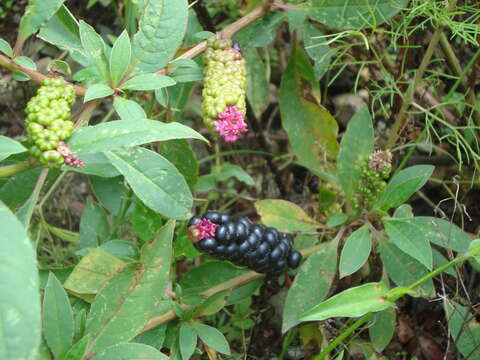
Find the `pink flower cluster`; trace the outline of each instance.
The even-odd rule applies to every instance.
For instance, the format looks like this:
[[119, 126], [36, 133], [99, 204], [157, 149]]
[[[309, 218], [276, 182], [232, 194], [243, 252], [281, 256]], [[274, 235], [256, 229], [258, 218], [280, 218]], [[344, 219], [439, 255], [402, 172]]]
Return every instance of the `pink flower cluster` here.
[[216, 126], [216, 129], [224, 139], [228, 142], [235, 142], [240, 136], [244, 132], [248, 131], [247, 125], [244, 119], [242, 111], [239, 111], [236, 106], [228, 106], [226, 110], [219, 114], [217, 118], [217, 121], [213, 121], [212, 124]]
[[198, 224], [194, 226], [197, 231], [196, 238], [199, 240], [209, 237], [215, 237], [215, 231], [216, 229], [219, 225], [213, 223], [207, 219], [202, 219]]
[[72, 167], [81, 168], [84, 166], [84, 162], [81, 160], [75, 155], [71, 155], [70, 152], [70, 148], [62, 141], [61, 140], [58, 144], [57, 150], [62, 156], [64, 158], [65, 164]]

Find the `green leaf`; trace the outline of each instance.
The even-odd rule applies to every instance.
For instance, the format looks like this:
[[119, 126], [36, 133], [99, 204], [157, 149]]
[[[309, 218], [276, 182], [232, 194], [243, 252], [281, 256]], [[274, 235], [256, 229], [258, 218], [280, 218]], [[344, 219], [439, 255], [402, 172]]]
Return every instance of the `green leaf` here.
[[124, 344], [120, 344], [109, 347], [93, 357], [92, 360], [123, 360], [127, 359], [132, 360], [168, 360], [168, 357], [156, 349], [148, 345], [136, 343], [126, 343]]
[[454, 301], [450, 300], [444, 302], [446, 314], [448, 321], [448, 326], [450, 331], [450, 335], [459, 351], [467, 358], [472, 360], [476, 360], [480, 359], [480, 326], [473, 315], [464, 307]]
[[102, 38], [90, 25], [85, 22], [81, 20], [79, 24], [79, 29], [82, 46], [85, 52], [102, 75], [104, 80], [109, 80], [109, 75], [108, 60], [106, 56], [106, 45]]
[[[30, 198], [41, 171], [40, 167], [17, 174], [9, 178], [0, 189], [0, 200], [4, 202], [9, 208], [14, 209], [22, 205]], [[7, 160], [7, 166], [11, 163]], [[10, 164], [16, 163], [15, 161]]]
[[21, 82], [25, 82], [30, 80], [31, 78], [29, 75], [23, 72], [19, 71], [13, 71], [12, 74], [12, 78], [17, 81]]
[[141, 106], [136, 102], [132, 100], [125, 99], [117, 96], [114, 99], [113, 105], [115, 110], [123, 121], [132, 121], [146, 119], [147, 117], [145, 112]]
[[74, 328], [73, 314], [67, 294], [58, 280], [53, 273], [50, 273], [45, 290], [43, 305], [44, 336], [47, 343], [56, 358], [61, 358], [64, 353], [69, 349], [73, 342]]
[[62, 5], [53, 17], [49, 20], [47, 24], [41, 28], [38, 37], [49, 43], [71, 51], [83, 52], [83, 49], [80, 38], [79, 25], [75, 18], [66, 6]]
[[175, 166], [184, 177], [190, 189], [193, 190], [198, 179], [199, 166], [195, 155], [188, 141], [181, 139], [176, 140], [171, 140], [160, 143], [158, 152]]
[[85, 208], [84, 208], [80, 222], [80, 249], [91, 247], [96, 247], [100, 244], [107, 241], [109, 238], [109, 224], [105, 212], [101, 206], [89, 199], [88, 198]]
[[338, 128], [336, 121], [326, 109], [319, 104], [318, 84], [315, 80], [314, 71], [306, 56], [299, 47], [295, 46], [287, 66], [282, 76], [279, 98], [282, 125], [287, 133], [294, 153], [300, 160], [302, 164], [313, 171], [324, 170], [329, 159], [337, 157], [338, 143], [336, 139]]
[[33, 60], [28, 57], [24, 56], [18, 56], [13, 58], [13, 61], [19, 65], [27, 69], [32, 70], [36, 70], [36, 65]]
[[[433, 262], [434, 269], [442, 266], [448, 263], [448, 260], [444, 257], [442, 253], [434, 248], [432, 248]], [[456, 278], [457, 278], [457, 274], [454, 267], [450, 267], [446, 269], [444, 273], [452, 276]]]
[[324, 34], [319, 30], [312, 24], [307, 21], [303, 23], [303, 34], [304, 46], [307, 53], [314, 61], [315, 79], [320, 80], [328, 69], [330, 64], [331, 58], [334, 52], [330, 48], [325, 42], [324, 40], [317, 38]]
[[3, 39], [0, 38], [0, 51], [9, 57], [13, 57], [13, 50], [8, 42]]
[[152, 73], [164, 67], [174, 55], [180, 45], [186, 31], [188, 16], [188, 7], [187, 0], [178, 0], [174, 1], [160, 0], [148, 0], [142, 8], [142, 16], [139, 23], [139, 30], [133, 38], [132, 48], [133, 52], [133, 59], [132, 63], [135, 64], [135, 73]]
[[[246, 27], [236, 34], [234, 38], [238, 41], [244, 49], [255, 47], [266, 47], [274, 40], [279, 26], [286, 20], [286, 12], [270, 12], [250, 25]], [[257, 1], [257, 6], [261, 6], [261, 3]]]
[[239, 181], [251, 186], [255, 184], [253, 179], [242, 167], [230, 163], [224, 162], [219, 166], [215, 166], [212, 170], [212, 175], [215, 179], [215, 181], [220, 182], [224, 182], [231, 178], [235, 178]]
[[422, 231], [431, 243], [459, 252], [466, 252], [471, 242], [471, 238], [467, 234], [454, 224], [446, 220], [433, 217], [415, 217], [410, 220], [411, 223], [422, 227]]
[[86, 350], [88, 343], [90, 339], [90, 334], [88, 334], [82, 338], [73, 345], [68, 351], [65, 355], [64, 358], [66, 360], [82, 360]]
[[160, 155], [152, 151], [139, 147], [126, 150], [106, 153], [111, 162], [122, 174], [136, 195], [151, 209], [168, 218], [185, 219], [189, 216], [189, 212], [193, 204], [192, 195], [184, 178], [170, 162]]
[[413, 210], [410, 204], [402, 204], [402, 205], [395, 209], [393, 217], [398, 218], [413, 218]]
[[242, 50], [246, 61], [247, 79], [247, 97], [251, 105], [256, 118], [260, 118], [261, 114], [265, 111], [269, 103], [269, 80], [267, 77], [266, 68], [258, 52], [257, 48], [252, 47], [248, 47]]
[[152, 73], [153, 74], [146, 74], [138, 75], [128, 80], [123, 84], [121, 86], [122, 89], [127, 90], [141, 90], [146, 91], [159, 89], [175, 85], [177, 83], [171, 77]]
[[426, 235], [423, 231], [423, 228], [410, 219], [397, 220], [392, 218], [384, 221], [384, 225], [389, 238], [395, 245], [407, 254], [418, 260], [422, 264], [429, 269], [432, 269], [433, 263], [432, 252], [428, 237]]
[[301, 231], [314, 231], [321, 226], [320, 224], [306, 214], [305, 211], [295, 204], [284, 200], [261, 200], [255, 202], [255, 207], [262, 218], [262, 222], [266, 225], [275, 227], [280, 231], [286, 232]]
[[47, 70], [49, 72], [54, 72], [62, 74], [65, 76], [69, 76], [71, 75], [71, 71], [70, 67], [68, 63], [62, 60], [52, 60], [48, 63]]
[[133, 229], [135, 230], [139, 237], [143, 242], [150, 241], [155, 233], [156, 233], [163, 224], [164, 220], [161, 215], [158, 214], [149, 208], [139, 199], [135, 197], [134, 206], [131, 212], [129, 212], [128, 217]]
[[105, 251], [124, 261], [133, 261], [138, 260], [139, 255], [139, 251], [136, 245], [132, 241], [122, 240], [111, 240], [101, 245], [100, 248]]
[[108, 86], [104, 84], [94, 84], [87, 89], [84, 99], [84, 103], [92, 100], [109, 96], [113, 94], [114, 92], [115, 91]]
[[170, 74], [172, 79], [177, 83], [195, 82], [203, 79], [203, 74], [201, 68], [197, 67], [196, 68], [188, 67], [181, 67], [183, 68], [178, 68], [176, 69]]
[[65, 0], [29, 0], [28, 5], [26, 9], [24, 14], [21, 19], [19, 29], [19, 37], [24, 40], [28, 37], [35, 32], [55, 14]]
[[354, 115], [347, 125], [347, 129], [341, 140], [340, 148], [337, 159], [337, 174], [344, 193], [347, 200], [351, 200], [354, 192], [358, 184], [360, 176], [360, 163], [361, 159], [368, 156], [372, 153], [374, 145], [374, 132], [371, 117], [366, 106], [364, 106]]
[[[382, 262], [390, 278], [399, 286], [408, 286], [420, 278], [428, 273], [427, 269], [413, 257], [406, 254], [391, 242], [385, 239], [379, 244], [379, 250]], [[421, 295], [428, 296], [434, 296], [435, 292], [432, 281], [430, 279], [418, 289], [416, 289]]]
[[307, 9], [308, 16], [314, 20], [334, 28], [345, 29], [353, 29], [357, 30], [367, 27], [375, 27], [385, 22], [408, 4], [408, 0], [399, 0], [395, 1], [387, 0], [346, 0], [342, 1], [336, 0], [312, 0]]
[[[183, 276], [179, 283], [183, 290], [185, 296], [197, 294], [207, 290], [212, 287], [226, 281], [249, 272], [249, 270], [236, 267], [227, 262], [217, 261], [208, 261], [192, 268]], [[230, 305], [235, 301], [240, 301], [244, 296], [244, 292], [248, 289], [247, 293], [251, 292], [252, 287], [247, 284], [232, 291], [228, 301]], [[215, 273], [215, 277], [211, 275]]]
[[344, 214], [334, 214], [327, 219], [326, 226], [329, 227], [336, 227], [342, 225], [348, 220], [348, 216]]
[[92, 190], [99, 201], [109, 212], [115, 215], [118, 215], [121, 209], [122, 201], [126, 201], [128, 191], [125, 185], [123, 176], [119, 176], [112, 178], [107, 178], [90, 175], [89, 178]]
[[144, 245], [141, 252], [141, 260], [139, 264], [132, 264], [128, 265], [112, 279], [106, 285], [96, 297], [87, 319], [86, 333], [94, 334], [88, 348], [89, 355], [100, 351], [110, 346], [129, 341], [136, 336], [152, 316], [167, 310], [162, 304], [164, 289], [168, 281], [171, 262], [172, 241], [175, 221], [169, 221], [159, 232], [156, 238], [151, 242]]
[[88, 154], [117, 149], [123, 147], [131, 147], [147, 143], [175, 139], [193, 138], [205, 141], [208, 141], [205, 138], [194, 130], [184, 125], [177, 123], [164, 123], [146, 119], [141, 120], [131, 121], [122, 120], [109, 122], [93, 126], [86, 126], [73, 133], [68, 142], [69, 147], [77, 154]]
[[207, 316], [215, 314], [219, 311], [226, 305], [228, 296], [230, 295], [231, 289], [226, 289], [228, 290], [220, 291], [207, 298], [204, 302], [197, 307], [194, 312], [196, 316]]
[[432, 165], [416, 165], [402, 170], [393, 177], [389, 182], [384, 192], [377, 205], [380, 209], [386, 210], [398, 206], [409, 199], [411, 195], [412, 195], [424, 185], [432, 175], [434, 168]]
[[369, 327], [369, 334], [372, 344], [378, 352], [382, 352], [386, 348], [390, 342], [393, 336], [395, 328], [396, 322], [396, 314], [394, 309], [387, 309], [377, 313], [374, 318], [372, 326]]
[[228, 343], [223, 334], [215, 328], [207, 325], [198, 323], [194, 323], [193, 326], [197, 334], [204, 343], [221, 353], [228, 355], [230, 355], [230, 348]]
[[125, 29], [118, 38], [113, 45], [109, 61], [110, 68], [110, 72], [112, 83], [116, 85], [123, 77], [126, 73], [130, 65], [131, 55], [131, 45], [129, 36], [127, 31]]
[[0, 359], [24, 359], [31, 360], [35, 359], [37, 349], [40, 343], [41, 333], [40, 303], [38, 274], [36, 266], [36, 256], [26, 230], [11, 211], [0, 201], [0, 222], [1, 226], [0, 237], [0, 285], [1, 289], [0, 314], [0, 322], [2, 330], [0, 353]]
[[110, 178], [119, 176], [120, 174], [113, 166], [105, 155], [106, 154], [100, 152], [98, 153], [86, 154], [82, 154], [81, 158], [85, 164], [82, 168], [75, 168], [71, 167], [63, 166], [62, 170], [67, 170], [106, 178]]
[[368, 283], [356, 287], [350, 288], [334, 296], [319, 304], [305, 313], [301, 318], [302, 321], [319, 321], [334, 317], [359, 317], [370, 312], [377, 312], [394, 306], [396, 304], [386, 299], [389, 290], [384, 283]]
[[324, 299], [327, 295], [335, 275], [337, 263], [337, 251], [338, 241], [334, 242], [332, 241], [317, 252], [309, 256], [305, 262], [300, 268], [295, 278], [293, 285], [288, 292], [285, 305], [283, 312], [283, 317], [282, 332], [284, 333], [300, 322], [299, 317], [306, 311], [310, 309]]
[[9, 156], [13, 154], [20, 153], [27, 151], [27, 150], [23, 145], [18, 142], [14, 140], [4, 136], [0, 136], [0, 161], [4, 160], [5, 159]]
[[360, 269], [365, 263], [367, 261], [371, 251], [372, 243], [372, 237], [367, 224], [365, 224], [350, 235], [347, 239], [341, 253], [339, 267], [340, 278], [350, 275]]
[[183, 360], [188, 360], [193, 354], [195, 350], [197, 343], [197, 335], [195, 330], [188, 322], [184, 322], [181, 327], [179, 333], [179, 343], [181, 355]]
[[70, 292], [90, 302], [92, 301], [92, 296], [81, 296], [84, 295], [96, 295], [110, 279], [112, 279], [119, 271], [123, 270], [126, 265], [123, 261], [103, 250], [99, 248], [92, 248], [80, 261], [75, 267], [64, 284], [64, 288]]

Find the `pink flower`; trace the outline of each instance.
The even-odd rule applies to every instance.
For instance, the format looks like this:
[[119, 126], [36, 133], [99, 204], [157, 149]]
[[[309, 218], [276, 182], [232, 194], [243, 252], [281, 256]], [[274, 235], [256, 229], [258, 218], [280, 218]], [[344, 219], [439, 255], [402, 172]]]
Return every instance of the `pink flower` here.
[[217, 121], [213, 121], [212, 124], [216, 126], [216, 129], [224, 139], [228, 142], [235, 142], [239, 137], [242, 133], [248, 131], [247, 125], [245, 121], [243, 116], [243, 112], [238, 110], [236, 106], [228, 106], [226, 110], [219, 114], [217, 118]]
[[70, 148], [62, 141], [60, 141], [57, 146], [57, 150], [62, 156], [64, 158], [65, 164], [72, 167], [81, 168], [84, 166], [84, 162], [81, 160], [75, 155], [70, 155]]
[[212, 223], [210, 220], [206, 219], [202, 219], [198, 224], [193, 226], [196, 229], [195, 236], [198, 240], [209, 237], [215, 237], [215, 231], [216, 229], [219, 225]]

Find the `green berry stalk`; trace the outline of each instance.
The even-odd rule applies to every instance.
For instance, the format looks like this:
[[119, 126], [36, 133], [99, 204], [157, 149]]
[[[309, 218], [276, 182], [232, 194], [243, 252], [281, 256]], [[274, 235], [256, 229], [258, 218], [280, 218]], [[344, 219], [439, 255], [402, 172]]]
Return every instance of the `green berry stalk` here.
[[246, 76], [245, 61], [239, 48], [235, 46], [232, 47], [232, 41], [228, 39], [222, 40], [212, 38], [207, 41], [207, 49], [204, 56], [205, 65], [204, 70], [204, 77], [203, 100], [202, 108], [204, 121], [207, 126], [214, 128], [224, 137], [226, 141], [236, 141], [241, 133], [247, 131], [247, 127], [244, 118], [246, 111]]
[[354, 210], [359, 211], [363, 209], [370, 209], [374, 204], [387, 186], [386, 180], [390, 175], [392, 167], [391, 162], [392, 154], [388, 151], [376, 150], [368, 157], [362, 159], [360, 167], [361, 171], [360, 176], [360, 180], [353, 199], [353, 206]]
[[70, 121], [71, 113], [71, 107], [75, 101], [75, 91], [73, 87], [65, 83], [62, 78], [46, 78], [41, 82], [41, 86], [38, 90], [36, 96], [30, 99], [25, 109], [27, 116], [25, 122], [28, 140], [31, 144], [29, 151], [44, 167], [60, 167], [65, 161], [64, 157], [58, 149], [59, 146], [64, 146], [63, 141], [70, 137], [73, 130], [74, 124]]

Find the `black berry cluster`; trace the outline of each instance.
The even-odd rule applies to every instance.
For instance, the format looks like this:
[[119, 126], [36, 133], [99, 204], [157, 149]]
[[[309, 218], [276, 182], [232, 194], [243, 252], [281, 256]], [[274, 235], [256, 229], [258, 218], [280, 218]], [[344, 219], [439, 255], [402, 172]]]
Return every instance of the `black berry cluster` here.
[[280, 232], [274, 228], [259, 224], [253, 224], [248, 218], [231, 219], [229, 215], [214, 211], [209, 211], [202, 217], [195, 216], [190, 219], [188, 225], [196, 248], [200, 251], [222, 260], [226, 259], [239, 266], [244, 266], [261, 273], [277, 274], [288, 268], [298, 268], [303, 256], [297, 251], [293, 250], [291, 237], [287, 234]]

